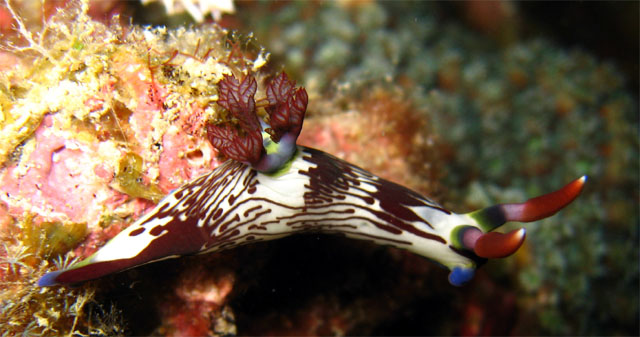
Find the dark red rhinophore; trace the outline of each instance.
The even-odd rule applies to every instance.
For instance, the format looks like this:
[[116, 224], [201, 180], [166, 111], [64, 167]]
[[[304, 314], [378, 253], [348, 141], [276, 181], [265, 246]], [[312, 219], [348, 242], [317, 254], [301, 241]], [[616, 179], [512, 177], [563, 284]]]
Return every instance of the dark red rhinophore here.
[[234, 76], [226, 75], [218, 84], [218, 104], [230, 112], [233, 117], [237, 119], [238, 126], [227, 123], [222, 125], [206, 124], [207, 136], [212, 145], [228, 158], [253, 165], [259, 162], [264, 153], [260, 123], [256, 114], [256, 109], [254, 97], [257, 89], [256, 79], [248, 75], [239, 82]]
[[[268, 117], [267, 123], [270, 127], [264, 130], [270, 137], [263, 135], [263, 124], [258, 117], [256, 109], [255, 94], [257, 90], [257, 84], [254, 76], [246, 75], [240, 82], [233, 75], [226, 75], [218, 84], [218, 105], [229, 111], [232, 117], [237, 120], [237, 124], [225, 123], [217, 125], [213, 124], [206, 125], [207, 136], [214, 147], [228, 158], [248, 164], [253, 168], [261, 172], [270, 172], [276, 170], [289, 160], [295, 151], [297, 137], [300, 134], [308, 102], [308, 97], [305, 88], [295, 88], [295, 82], [290, 80], [283, 71], [266, 85], [266, 99], [268, 103], [265, 107]], [[269, 146], [270, 152], [266, 152], [265, 146]]]
[[308, 102], [308, 96], [304, 88], [295, 88], [295, 82], [289, 80], [286, 74], [283, 72], [271, 81], [267, 87], [266, 92], [269, 105], [266, 110], [269, 115], [269, 123], [271, 128], [266, 131], [270, 134], [273, 141], [278, 142], [284, 133], [292, 132], [297, 138], [301, 130]]
[[514, 204], [505, 204], [501, 206], [505, 216], [505, 221], [532, 222], [551, 216], [572, 202], [581, 192], [588, 177], [584, 176], [573, 181], [556, 191], [534, 198], [528, 200], [522, 203]]

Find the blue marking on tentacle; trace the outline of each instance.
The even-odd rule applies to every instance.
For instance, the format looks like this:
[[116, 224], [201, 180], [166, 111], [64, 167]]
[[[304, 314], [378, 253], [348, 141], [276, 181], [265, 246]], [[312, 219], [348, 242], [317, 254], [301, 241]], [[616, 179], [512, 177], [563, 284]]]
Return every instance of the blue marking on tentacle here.
[[40, 278], [37, 283], [38, 286], [43, 287], [58, 285], [59, 283], [56, 281], [57, 277], [65, 270], [57, 270], [59, 271], [55, 271], [47, 273]]
[[466, 268], [457, 266], [452, 269], [448, 279], [451, 284], [455, 286], [461, 286], [465, 283], [469, 281], [474, 276], [475, 270], [474, 268]]

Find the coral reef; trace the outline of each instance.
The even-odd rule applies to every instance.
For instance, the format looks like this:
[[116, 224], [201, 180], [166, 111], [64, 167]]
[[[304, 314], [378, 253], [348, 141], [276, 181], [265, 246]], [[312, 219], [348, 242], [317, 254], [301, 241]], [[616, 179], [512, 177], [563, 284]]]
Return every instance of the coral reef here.
[[406, 252], [332, 237], [309, 235], [178, 261], [169, 261], [87, 283], [79, 288], [37, 288], [34, 283], [45, 272], [66, 266], [74, 259], [88, 256], [151, 206], [167, 192], [218, 164], [216, 153], [202, 133], [206, 120], [220, 121], [215, 85], [226, 74], [255, 74], [260, 98], [267, 55], [250, 40], [210, 25], [172, 30], [128, 26], [129, 3], [105, 3], [102, 9], [84, 2], [10, 1], [0, 5], [0, 31], [3, 35], [0, 53], [0, 202], [0, 324], [3, 335], [102, 335], [261, 334], [635, 334], [638, 330], [638, 177], [637, 98], [630, 95], [616, 65], [596, 59], [588, 52], [560, 47], [546, 39], [520, 40], [512, 35], [498, 43], [443, 20], [441, 6], [433, 3], [355, 2], [239, 2], [236, 15], [223, 17], [221, 23], [255, 33], [272, 54], [269, 68], [281, 65], [308, 90], [310, 107], [301, 140], [306, 145], [324, 149], [383, 176], [435, 197], [446, 205], [465, 205], [469, 210], [497, 202], [507, 202], [549, 191], [569, 179], [587, 172], [591, 179], [582, 199], [573, 208], [529, 228], [530, 240], [513, 259], [489, 263], [465, 289], [454, 289], [447, 284], [445, 272]]
[[[438, 136], [431, 126], [423, 108], [416, 105], [400, 87], [382, 83], [358, 97], [351, 97], [347, 95], [338, 95], [330, 99], [311, 101], [312, 115], [306, 120], [300, 139], [300, 144], [324, 150], [350, 162], [369, 169], [384, 178], [404, 186], [408, 186], [430, 197], [438, 199], [442, 190], [439, 179], [442, 174], [442, 160], [443, 150]], [[371, 147], [373, 141], [377, 145], [374, 152]]]
[[181, 29], [170, 31], [160, 28], [122, 27], [117, 17], [105, 24], [90, 19], [88, 1], [71, 1], [51, 10], [50, 4], [40, 8], [32, 2], [6, 2], [2, 8], [9, 25], [3, 25], [0, 123], [1, 135], [0, 158], [1, 202], [2, 280], [0, 324], [6, 336], [27, 332], [31, 334], [105, 334], [123, 333], [126, 323], [108, 329], [99, 322], [119, 322], [117, 309], [95, 301], [95, 286], [90, 284], [75, 290], [44, 290], [36, 288], [34, 281], [45, 272], [73, 259], [86, 257], [170, 190], [218, 165], [216, 152], [203, 136], [203, 123], [217, 116], [215, 83], [226, 74], [257, 71], [267, 60], [263, 50], [253, 48], [249, 39], [239, 37], [215, 26], [194, 30]]
[[[168, 16], [186, 12], [198, 23], [202, 23], [207, 15], [210, 14], [213, 16], [214, 20], [219, 21], [223, 13], [234, 13], [234, 5], [232, 0], [200, 0], [196, 2], [192, 0], [181, 0], [177, 2], [173, 0], [161, 0], [162, 4]], [[154, 2], [159, 2], [156, 0], [141, 0], [142, 4], [148, 5]]]

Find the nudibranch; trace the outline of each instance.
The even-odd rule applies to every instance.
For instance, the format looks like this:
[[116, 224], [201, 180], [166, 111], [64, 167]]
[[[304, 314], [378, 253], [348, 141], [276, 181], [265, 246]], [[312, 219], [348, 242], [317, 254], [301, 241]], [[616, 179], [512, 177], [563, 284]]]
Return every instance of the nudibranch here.
[[[266, 85], [266, 98], [255, 102], [256, 82], [250, 74], [241, 79], [227, 75], [218, 83], [219, 105], [230, 113], [232, 120], [221, 124], [208, 124], [206, 130], [208, 139], [228, 160], [214, 170], [178, 188], [161, 200], [156, 207], [120, 233], [90, 257], [66, 269], [47, 273], [37, 283], [42, 286], [76, 283], [152, 262], [184, 255], [218, 251], [258, 241], [275, 239], [301, 232], [338, 233], [351, 238], [367, 240], [408, 250], [432, 260], [448, 268], [450, 284], [460, 285], [471, 279], [476, 268], [488, 259], [510, 256], [521, 246], [525, 238], [525, 228], [505, 233], [493, 231], [507, 221], [530, 222], [551, 216], [570, 203], [579, 195], [586, 180], [586, 176], [576, 179], [557, 191], [516, 204], [501, 204], [464, 214], [456, 214], [412, 190], [378, 177], [360, 168], [321, 151], [296, 145], [308, 103], [307, 93], [282, 73]], [[258, 117], [258, 109], [264, 108], [265, 118]]]

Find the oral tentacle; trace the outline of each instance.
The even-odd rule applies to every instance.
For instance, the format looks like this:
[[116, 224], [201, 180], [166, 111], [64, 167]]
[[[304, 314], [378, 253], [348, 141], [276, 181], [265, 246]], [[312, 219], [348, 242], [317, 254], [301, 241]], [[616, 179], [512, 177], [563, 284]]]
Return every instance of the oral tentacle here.
[[479, 257], [491, 259], [492, 258], [501, 258], [509, 256], [516, 252], [523, 243], [526, 235], [526, 230], [523, 227], [505, 234], [497, 232], [491, 232], [483, 234], [478, 237], [474, 245], [473, 250]]
[[455, 248], [464, 250], [473, 251], [475, 247], [477, 240], [484, 234], [481, 229], [473, 226], [467, 225], [463, 225], [457, 227], [452, 230], [451, 237], [452, 244]]

